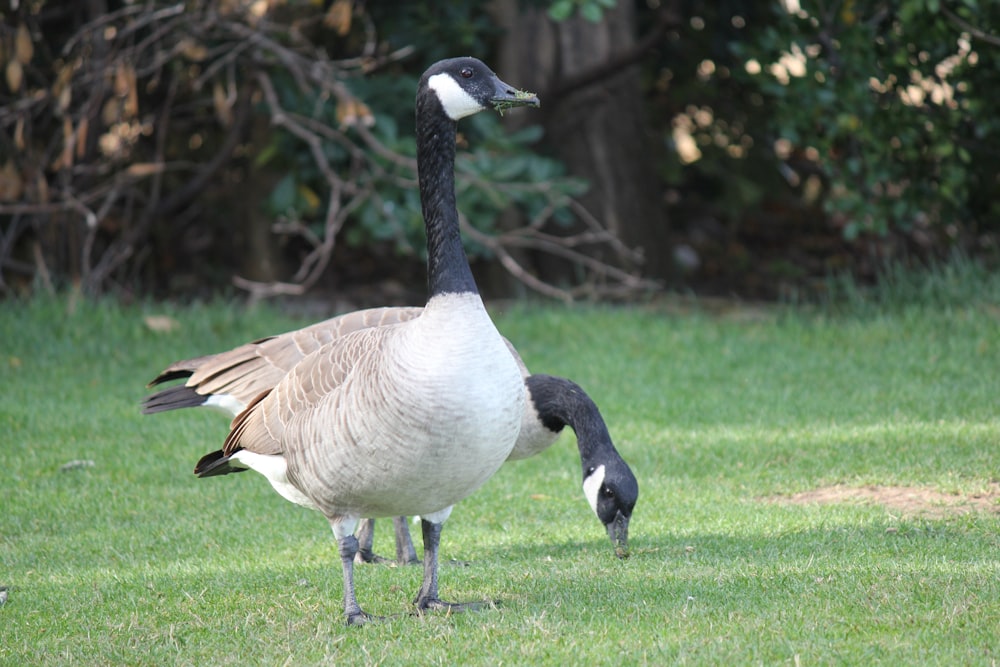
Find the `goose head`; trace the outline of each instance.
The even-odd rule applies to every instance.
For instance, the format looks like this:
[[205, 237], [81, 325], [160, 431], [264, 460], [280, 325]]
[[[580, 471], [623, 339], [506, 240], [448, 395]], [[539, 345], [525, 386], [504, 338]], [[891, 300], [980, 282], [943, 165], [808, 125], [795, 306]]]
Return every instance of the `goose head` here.
[[583, 486], [584, 494], [593, 511], [604, 526], [619, 558], [628, 558], [628, 531], [630, 519], [638, 497], [638, 485], [635, 477], [630, 468], [613, 449], [605, 451], [615, 452], [605, 462], [599, 463], [592, 461], [584, 464], [584, 473]]
[[445, 114], [454, 121], [485, 110], [491, 107], [499, 111], [518, 106], [527, 106], [538, 107], [540, 103], [538, 97], [530, 93], [520, 91], [500, 80], [495, 73], [479, 60], [469, 57], [447, 59], [440, 61], [427, 70], [422, 78], [422, 85], [433, 91]]

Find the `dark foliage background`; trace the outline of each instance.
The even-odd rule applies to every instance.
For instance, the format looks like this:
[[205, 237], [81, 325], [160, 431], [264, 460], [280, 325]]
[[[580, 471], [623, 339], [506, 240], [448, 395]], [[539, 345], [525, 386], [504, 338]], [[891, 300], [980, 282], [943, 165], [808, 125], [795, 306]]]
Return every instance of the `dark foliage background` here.
[[256, 297], [321, 291], [361, 303], [419, 302], [422, 292], [422, 229], [415, 186], [412, 97], [419, 72], [439, 58], [463, 53], [482, 57], [513, 83], [536, 90], [544, 100], [541, 114], [480, 115], [462, 124], [458, 185], [468, 248], [488, 293], [539, 292], [555, 298], [635, 298], [661, 287], [769, 298], [821, 293], [834, 273], [872, 281], [891, 262], [923, 263], [959, 252], [992, 263], [1000, 224], [1000, 123], [993, 91], [1000, 89], [1000, 5], [973, 0], [819, 1], [539, 0], [437, 3], [330, 0], [89, 0], [77, 3], [23, 0], [0, 11], [0, 292], [9, 295], [74, 286], [89, 294], [181, 296], [239, 290]]

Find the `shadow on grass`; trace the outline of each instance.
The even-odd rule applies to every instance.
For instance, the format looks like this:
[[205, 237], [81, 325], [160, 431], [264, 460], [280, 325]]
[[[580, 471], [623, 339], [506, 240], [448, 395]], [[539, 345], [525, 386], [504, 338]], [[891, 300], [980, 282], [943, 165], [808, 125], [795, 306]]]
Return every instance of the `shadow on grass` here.
[[[645, 609], [688, 609], [696, 600], [710, 603], [714, 608], [777, 614], [802, 605], [803, 596], [827, 597], [822, 604], [850, 608], [914, 603], [929, 614], [954, 597], [991, 599], [1000, 592], [994, 539], [986, 529], [969, 530], [974, 524], [964, 518], [949, 522], [928, 521], [802, 530], [771, 536], [709, 533], [680, 536], [634, 536], [629, 560], [617, 560], [609, 544], [602, 540], [570, 541], [499, 547], [485, 552], [484, 563], [502, 562], [534, 580], [535, 591], [549, 602], [588, 600]], [[531, 597], [533, 593], [522, 590], [520, 595]]]

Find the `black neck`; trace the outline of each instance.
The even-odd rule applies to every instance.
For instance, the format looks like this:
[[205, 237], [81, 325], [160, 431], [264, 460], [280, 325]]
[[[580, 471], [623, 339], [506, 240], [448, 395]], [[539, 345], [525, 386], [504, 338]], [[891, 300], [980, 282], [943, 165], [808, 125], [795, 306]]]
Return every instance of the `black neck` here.
[[429, 296], [451, 293], [474, 293], [478, 292], [461, 239], [455, 191], [454, 171], [457, 124], [446, 115], [433, 91], [423, 88], [418, 92], [416, 108], [418, 179], [427, 240]]
[[595, 403], [578, 385], [564, 378], [540, 374], [529, 376], [526, 380], [530, 398], [544, 426], [555, 433], [567, 425], [574, 429], [585, 476], [589, 467], [618, 458], [605, 423]]

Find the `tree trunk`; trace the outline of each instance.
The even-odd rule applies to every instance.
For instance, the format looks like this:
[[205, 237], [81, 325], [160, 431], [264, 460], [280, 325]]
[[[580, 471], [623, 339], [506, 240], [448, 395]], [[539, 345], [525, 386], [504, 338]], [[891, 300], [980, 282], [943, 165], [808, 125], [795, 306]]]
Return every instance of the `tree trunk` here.
[[[497, 67], [508, 81], [539, 93], [547, 151], [564, 162], [572, 175], [588, 180], [591, 188], [579, 199], [584, 206], [629, 247], [640, 249], [644, 255], [643, 273], [651, 278], [669, 278], [672, 266], [666, 216], [656, 170], [656, 155], [663, 140], [649, 131], [644, 117], [639, 67], [632, 65], [592, 78], [618, 56], [629, 51], [637, 43], [633, 2], [620, 0], [614, 9], [605, 12], [602, 22], [593, 23], [577, 15], [559, 23], [551, 20], [543, 9], [527, 8], [519, 12], [517, 0], [496, 0], [494, 8], [497, 19], [507, 30]], [[542, 276], [553, 282], [572, 278], [565, 263], [549, 256], [537, 268]], [[632, 262], [629, 258], [608, 256], [613, 252], [605, 247], [602, 260], [626, 266]], [[511, 122], [536, 123], [539, 115], [518, 114]]]
[[[240, 277], [259, 282], [270, 282], [287, 280], [287, 271], [279, 238], [273, 231], [274, 219], [265, 209], [265, 203], [268, 195], [281, 179], [281, 174], [268, 167], [257, 167], [251, 164], [245, 167], [244, 180], [240, 187], [232, 190], [233, 199], [230, 203], [235, 214], [233, 220], [243, 222], [236, 230], [236, 238], [242, 249], [242, 256], [239, 263]], [[249, 142], [257, 151], [266, 145], [274, 131], [268, 119], [256, 114], [251, 120]]]

